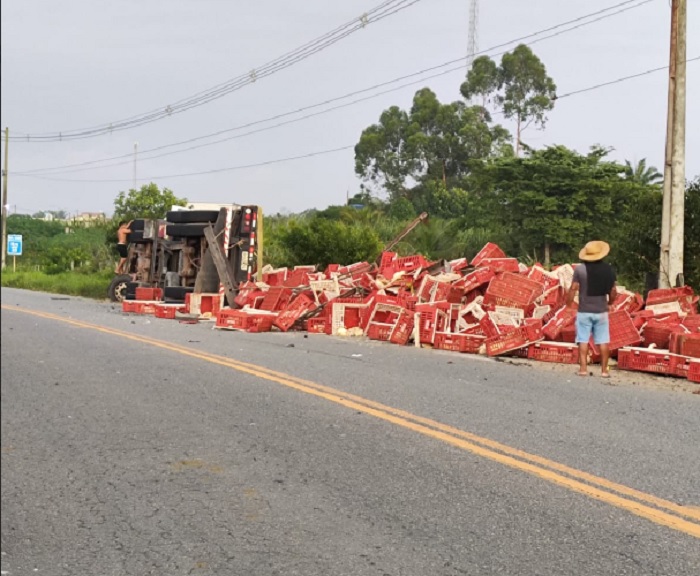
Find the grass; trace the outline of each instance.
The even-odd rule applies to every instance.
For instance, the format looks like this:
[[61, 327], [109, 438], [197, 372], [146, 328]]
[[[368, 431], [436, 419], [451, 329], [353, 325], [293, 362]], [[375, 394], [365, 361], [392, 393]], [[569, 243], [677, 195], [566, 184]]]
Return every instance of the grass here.
[[107, 290], [114, 275], [110, 270], [89, 274], [74, 272], [67, 272], [51, 275], [36, 271], [20, 271], [14, 272], [5, 270], [1, 273], [1, 286], [37, 291], [99, 299], [105, 299], [107, 295]]

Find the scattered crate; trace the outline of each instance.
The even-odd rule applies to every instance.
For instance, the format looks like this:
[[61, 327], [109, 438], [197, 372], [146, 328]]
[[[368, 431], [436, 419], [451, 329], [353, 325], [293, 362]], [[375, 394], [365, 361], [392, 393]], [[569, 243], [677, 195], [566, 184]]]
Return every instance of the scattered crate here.
[[528, 346], [528, 358], [539, 361], [568, 364], [577, 364], [579, 360], [578, 346], [570, 343], [548, 342], [539, 342]]
[[691, 360], [689, 368], [687, 374], [687, 379], [692, 382], [700, 383], [700, 360]]
[[628, 370], [648, 372], [662, 374], [673, 375], [677, 362], [678, 356], [674, 355], [667, 351], [632, 347], [618, 349], [618, 368], [624, 370]]
[[185, 312], [185, 307], [180, 304], [171, 304], [159, 303], [155, 305], [154, 315], [156, 318], [167, 319], [175, 319], [178, 312]]
[[215, 328], [259, 332], [266, 332], [271, 330], [276, 314], [263, 313], [250, 311], [227, 309], [221, 309], [217, 314]]
[[504, 258], [507, 256], [500, 247], [494, 243], [489, 242], [480, 250], [472, 260], [471, 265], [475, 267], [481, 266], [483, 261], [488, 258]]
[[485, 343], [486, 337], [484, 336], [463, 333], [457, 334], [440, 332], [435, 334], [433, 346], [437, 349], [444, 350], [454, 351], [462, 353], [479, 353], [481, 346]]

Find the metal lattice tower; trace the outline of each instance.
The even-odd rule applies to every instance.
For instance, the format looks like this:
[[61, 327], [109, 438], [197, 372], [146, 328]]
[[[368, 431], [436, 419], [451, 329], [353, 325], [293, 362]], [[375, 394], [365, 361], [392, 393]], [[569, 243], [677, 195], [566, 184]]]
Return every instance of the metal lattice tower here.
[[479, 0], [470, 0], [469, 24], [467, 48], [467, 66], [466, 71], [468, 72], [471, 66], [475, 56], [478, 51], [478, 28], [479, 6]]

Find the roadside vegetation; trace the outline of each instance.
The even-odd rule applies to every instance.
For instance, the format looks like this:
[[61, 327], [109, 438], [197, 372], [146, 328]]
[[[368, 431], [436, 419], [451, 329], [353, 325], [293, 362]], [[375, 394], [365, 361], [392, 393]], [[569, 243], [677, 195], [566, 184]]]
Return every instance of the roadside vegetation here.
[[[453, 102], [441, 102], [428, 87], [416, 91], [410, 109], [391, 106], [361, 133], [355, 149], [355, 171], [361, 183], [358, 192], [344, 205], [309, 210], [300, 214], [265, 214], [265, 263], [276, 267], [308, 264], [349, 263], [376, 258], [382, 247], [423, 211], [429, 213], [429, 221], [415, 230], [395, 248], [403, 255], [419, 253], [431, 259], [471, 257], [488, 241], [498, 243], [508, 254], [528, 263], [541, 262], [545, 267], [575, 261], [579, 248], [591, 239], [603, 239], [611, 243], [610, 261], [617, 269], [621, 284], [641, 291], [647, 274], [658, 273], [661, 213], [661, 174], [644, 159], [619, 163], [611, 159], [612, 149], [596, 143], [586, 151], [576, 151], [559, 144], [536, 149], [527, 143], [532, 130], [544, 129], [557, 100], [556, 86], [540, 59], [526, 46], [519, 46], [496, 62], [485, 56], [476, 59], [464, 83], [456, 88]], [[24, 235], [24, 255], [18, 259], [18, 273], [3, 272], [2, 285], [103, 298], [116, 260], [116, 229], [118, 219], [163, 218], [170, 206], [187, 202], [153, 183], [140, 188], [116, 193], [113, 220], [88, 227], [18, 215], [8, 217], [8, 233]], [[685, 247], [686, 283], [700, 289], [700, 176], [695, 177], [686, 188]], [[512, 120], [514, 135], [492, 118]]]

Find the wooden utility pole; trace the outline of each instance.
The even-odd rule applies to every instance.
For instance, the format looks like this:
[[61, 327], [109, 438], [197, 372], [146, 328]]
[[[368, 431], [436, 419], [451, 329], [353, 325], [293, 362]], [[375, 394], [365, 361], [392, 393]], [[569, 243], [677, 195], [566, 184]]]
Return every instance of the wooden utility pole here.
[[9, 137], [9, 128], [5, 127], [5, 134], [4, 168], [2, 173], [3, 177], [2, 208], [2, 248], [1, 267], [4, 271], [6, 264], [7, 238], [8, 197], [8, 163], [9, 155], [8, 151]]
[[687, 0], [672, 0], [667, 128], [664, 171], [662, 222], [661, 236], [659, 287], [670, 287], [683, 278], [685, 174], [685, 132], [686, 110], [686, 44]]

